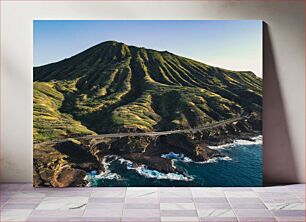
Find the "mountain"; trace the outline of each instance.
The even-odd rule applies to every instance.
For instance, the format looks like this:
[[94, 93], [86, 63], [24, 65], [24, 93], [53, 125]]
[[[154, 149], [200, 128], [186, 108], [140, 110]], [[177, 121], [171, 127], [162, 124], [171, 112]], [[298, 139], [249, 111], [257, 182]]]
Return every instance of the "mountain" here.
[[[131, 46], [119, 42], [107, 41], [92, 47], [76, 55], [58, 62], [34, 68], [34, 97], [33, 104], [34, 126], [34, 143], [56, 140], [60, 141], [53, 144], [39, 144], [34, 147], [34, 185], [59, 187], [72, 186], [85, 186], [84, 176], [90, 171], [95, 170], [99, 173], [108, 171], [106, 163], [110, 157], [115, 155], [131, 161], [139, 166], [145, 164], [148, 168], [167, 173], [183, 173], [178, 168], [174, 167], [170, 159], [161, 158], [161, 154], [172, 152], [182, 154], [196, 161], [204, 161], [214, 157], [224, 156], [221, 152], [211, 149], [206, 145], [217, 145], [231, 142], [236, 139], [250, 139], [254, 136], [262, 133], [262, 79], [249, 71], [232, 71], [212, 66], [165, 51], [159, 51]], [[120, 138], [75, 139], [80, 136], [124, 132], [149, 132], [196, 128], [205, 125], [232, 118], [238, 116], [248, 116], [248, 118], [195, 133], [182, 133], [152, 137], [148, 136], [128, 136]], [[75, 138], [64, 141], [58, 140], [65, 138]]]
[[159, 51], [132, 46], [112, 41], [107, 41], [90, 48], [72, 57], [59, 62], [34, 68], [34, 141], [44, 141], [57, 138], [88, 134], [118, 132], [145, 131], [159, 131], [182, 128], [193, 128], [208, 123], [233, 117], [243, 113], [261, 113], [262, 107], [262, 80], [253, 73], [247, 71], [237, 72], [211, 66], [164, 51]]

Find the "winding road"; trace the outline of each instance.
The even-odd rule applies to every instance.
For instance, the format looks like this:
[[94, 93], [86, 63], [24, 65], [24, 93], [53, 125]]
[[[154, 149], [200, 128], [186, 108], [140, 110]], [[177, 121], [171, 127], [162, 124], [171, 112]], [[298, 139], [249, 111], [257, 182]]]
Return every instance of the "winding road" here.
[[68, 141], [71, 139], [91, 139], [112, 138], [120, 138], [130, 136], [128, 137], [148, 136], [152, 137], [166, 135], [181, 133], [196, 133], [205, 130], [222, 126], [245, 119], [247, 119], [250, 117], [247, 115], [243, 116], [240, 116], [220, 121], [204, 125], [204, 126], [196, 128], [184, 129], [175, 130], [167, 131], [147, 132], [133, 133], [111, 133], [107, 134], [91, 135], [76, 137], [67, 138], [58, 140], [54, 140], [50, 141], [35, 143], [34, 146], [37, 146], [54, 144], [63, 142]]

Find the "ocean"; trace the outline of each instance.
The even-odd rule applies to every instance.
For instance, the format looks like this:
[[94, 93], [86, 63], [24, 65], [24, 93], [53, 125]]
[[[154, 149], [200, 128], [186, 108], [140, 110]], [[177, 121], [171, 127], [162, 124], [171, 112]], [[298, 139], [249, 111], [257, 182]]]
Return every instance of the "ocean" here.
[[99, 175], [94, 172], [89, 173], [85, 178], [89, 181], [88, 186], [107, 187], [117, 186], [148, 187], [170, 187], [174, 186], [181, 187], [230, 187], [241, 186], [245, 187], [252, 186], [262, 186], [262, 136], [254, 137], [255, 141], [238, 140], [233, 143], [209, 148], [217, 149], [223, 153], [226, 157], [211, 159], [205, 162], [195, 162], [182, 154], [168, 153], [162, 155], [162, 157], [172, 159], [173, 165], [185, 173], [184, 174], [174, 173], [163, 173], [149, 169], [145, 166], [136, 166], [130, 161], [116, 156], [112, 161], [104, 163], [105, 168], [105, 172]]

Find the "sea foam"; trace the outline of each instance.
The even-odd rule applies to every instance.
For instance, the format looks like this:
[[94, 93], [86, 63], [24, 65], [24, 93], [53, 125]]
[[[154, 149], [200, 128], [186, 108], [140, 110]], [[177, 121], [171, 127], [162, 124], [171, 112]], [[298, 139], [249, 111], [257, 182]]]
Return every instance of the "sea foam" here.
[[183, 154], [179, 154], [172, 152], [171, 152], [167, 154], [162, 154], [161, 157], [164, 158], [170, 159], [177, 160], [184, 162], [193, 162], [193, 160], [187, 157]]
[[104, 168], [104, 172], [101, 173], [97, 175], [93, 174], [90, 173], [85, 176], [84, 180], [88, 181], [87, 187], [88, 186], [90, 187], [98, 185], [97, 184], [97, 180], [105, 179], [108, 180], [120, 180], [122, 179], [120, 175], [111, 171], [109, 167], [111, 163], [115, 160], [117, 159], [115, 158], [114, 160], [108, 161], [107, 162], [107, 157], [108, 156], [104, 157], [102, 161]]
[[233, 159], [227, 156], [223, 157], [215, 157], [210, 159], [206, 161], [194, 162], [199, 164], [214, 163], [221, 161], [219, 160], [224, 161], [230, 161]]
[[252, 139], [252, 141], [250, 140], [236, 140], [232, 143], [225, 144], [217, 146], [207, 146], [211, 149], [223, 149], [231, 147], [237, 145], [246, 145], [244, 146], [253, 145], [258, 145], [262, 144], [262, 137], [263, 139], [262, 135], [260, 135], [258, 136], [250, 138]]
[[119, 160], [121, 164], [126, 164], [128, 170], [135, 170], [138, 174], [143, 176], [147, 178], [162, 179], [174, 180], [189, 181], [193, 180], [194, 178], [190, 176], [185, 176], [181, 174], [177, 173], [163, 173], [156, 170], [149, 169], [146, 165], [136, 166], [132, 161], [121, 158], [117, 160]]
[[173, 161], [178, 161], [186, 163], [190, 163], [190, 162], [199, 164], [214, 163], [215, 163], [221, 160], [224, 161], [229, 161], [233, 159], [227, 156], [223, 157], [215, 157], [210, 159], [206, 161], [195, 161], [188, 157], [187, 157], [183, 154], [177, 154], [173, 152], [171, 152], [167, 154], [162, 154], [161, 157], [164, 158], [171, 159]]

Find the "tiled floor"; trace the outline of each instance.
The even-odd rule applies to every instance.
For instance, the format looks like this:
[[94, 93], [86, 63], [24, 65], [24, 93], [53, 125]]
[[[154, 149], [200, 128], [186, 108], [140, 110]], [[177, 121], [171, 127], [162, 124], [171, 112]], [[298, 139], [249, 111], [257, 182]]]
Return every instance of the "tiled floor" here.
[[1, 184], [1, 221], [100, 221], [121, 222], [151, 221], [155, 222], [160, 221], [188, 222], [201, 221], [211, 222], [216, 221], [270, 222], [274, 221], [285, 222], [305, 221], [305, 185], [294, 185], [259, 188], [77, 188], [55, 189], [47, 188], [33, 189], [30, 184]]

